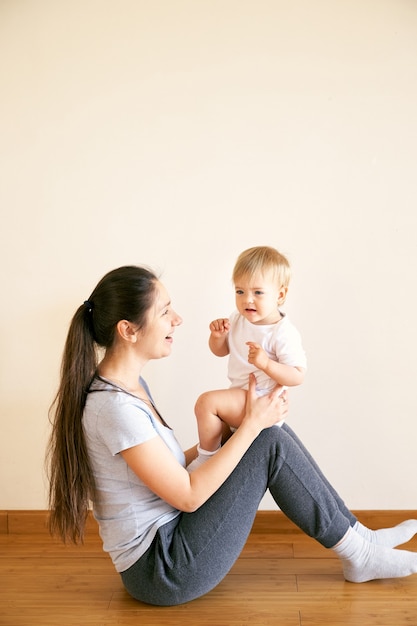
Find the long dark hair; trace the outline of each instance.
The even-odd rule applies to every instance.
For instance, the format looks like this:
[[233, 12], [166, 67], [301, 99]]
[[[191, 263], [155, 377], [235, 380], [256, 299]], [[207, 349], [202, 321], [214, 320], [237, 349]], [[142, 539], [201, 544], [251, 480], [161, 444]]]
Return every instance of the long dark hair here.
[[88, 392], [98, 364], [98, 348], [110, 348], [114, 342], [116, 325], [122, 319], [136, 324], [139, 330], [145, 328], [148, 311], [154, 302], [157, 277], [150, 269], [134, 266], [123, 266], [108, 273], [102, 278], [88, 299], [77, 310], [72, 318], [65, 345], [61, 366], [60, 385], [49, 412], [52, 430], [47, 452], [47, 460], [49, 480], [49, 529], [51, 533], [59, 535], [63, 541], [69, 540], [75, 543], [82, 541], [90, 502], [94, 497], [95, 488], [82, 425], [82, 418]]

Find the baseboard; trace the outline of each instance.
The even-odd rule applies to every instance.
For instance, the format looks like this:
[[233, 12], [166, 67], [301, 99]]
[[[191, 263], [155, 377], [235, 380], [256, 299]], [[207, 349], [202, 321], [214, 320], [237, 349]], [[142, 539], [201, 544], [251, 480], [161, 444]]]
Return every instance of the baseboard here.
[[[47, 526], [48, 511], [42, 510], [10, 510], [8, 511], [0, 511], [0, 534], [48, 534]], [[406, 519], [412, 518], [417, 519], [417, 510], [355, 510], [354, 513], [361, 522], [371, 528], [380, 528], [393, 526]], [[287, 533], [302, 532], [280, 511], [258, 510], [252, 530], [253, 533], [267, 534], [276, 532]], [[86, 535], [98, 534], [97, 524], [91, 513], [87, 522]]]
[[[417, 510], [381, 510], [352, 510], [352, 513], [365, 525], [370, 528], [375, 529], [394, 526], [407, 519], [417, 519]], [[278, 532], [285, 533], [303, 532], [299, 528], [288, 519], [281, 511], [267, 510], [260, 510], [257, 513], [252, 530], [253, 533], [265, 533], [265, 534]]]
[[[48, 510], [9, 510], [7, 511], [0, 511], [0, 534], [15, 534], [19, 535], [26, 534], [48, 534]], [[87, 518], [86, 530], [86, 534], [98, 534], [98, 526], [91, 512]]]

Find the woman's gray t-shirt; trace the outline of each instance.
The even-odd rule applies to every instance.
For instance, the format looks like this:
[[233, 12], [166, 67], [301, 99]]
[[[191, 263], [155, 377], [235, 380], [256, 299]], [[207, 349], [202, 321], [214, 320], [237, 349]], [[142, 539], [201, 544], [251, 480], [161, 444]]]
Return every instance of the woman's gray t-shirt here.
[[[157, 420], [145, 402], [115, 386], [101, 378], [95, 378], [91, 386], [87, 399], [83, 417], [83, 424], [88, 451], [96, 486], [96, 496], [93, 505], [93, 513], [98, 522], [104, 550], [109, 553], [118, 572], [125, 571], [141, 557], [151, 544], [159, 527], [177, 517], [181, 513], [152, 492], [127, 465], [120, 452], [156, 437], [161, 437], [178, 461], [185, 467], [185, 456], [171, 429]], [[145, 382], [141, 380], [152, 402], [151, 396]]]

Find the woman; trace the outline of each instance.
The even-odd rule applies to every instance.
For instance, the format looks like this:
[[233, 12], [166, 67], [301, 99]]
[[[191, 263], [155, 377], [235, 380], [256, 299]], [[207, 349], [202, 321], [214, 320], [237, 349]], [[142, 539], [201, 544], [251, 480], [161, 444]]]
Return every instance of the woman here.
[[[148, 361], [168, 356], [171, 352], [175, 328], [183, 321], [173, 309], [166, 288], [151, 271], [143, 267], [125, 266], [107, 273], [72, 318], [63, 357], [60, 386], [54, 404], [54, 419], [49, 451], [51, 531], [75, 542], [82, 539], [90, 498], [103, 541], [128, 592], [136, 599], [155, 605], [173, 605], [186, 602], [205, 594], [219, 583], [238, 558], [250, 531], [261, 499], [268, 488], [281, 510], [304, 531], [339, 556], [346, 581], [361, 582], [377, 578], [400, 577], [417, 572], [417, 554], [392, 548], [410, 539], [417, 531], [417, 520], [409, 520], [394, 528], [372, 531], [362, 526], [349, 511], [288, 425], [278, 428], [272, 425], [287, 417], [286, 395], [278, 387], [267, 396], [256, 397], [254, 378], [250, 382], [245, 417], [237, 430], [205, 464], [190, 473], [185, 468], [197, 455], [196, 447], [183, 453], [172, 431], [158, 411], [142, 375], [142, 370]], [[98, 359], [98, 347], [102, 350], [102, 359]]]

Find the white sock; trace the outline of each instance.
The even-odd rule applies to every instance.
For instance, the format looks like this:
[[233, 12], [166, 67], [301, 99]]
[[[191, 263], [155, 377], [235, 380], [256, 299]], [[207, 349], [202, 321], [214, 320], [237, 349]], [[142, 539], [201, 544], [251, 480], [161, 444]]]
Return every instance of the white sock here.
[[345, 579], [350, 582], [359, 583], [377, 579], [396, 578], [408, 576], [417, 572], [417, 553], [389, 548], [368, 542], [354, 530], [350, 528], [339, 544], [332, 548], [341, 559]]
[[369, 542], [384, 546], [393, 548], [409, 541], [413, 536], [417, 534], [417, 520], [411, 519], [403, 522], [393, 527], [374, 530], [369, 529], [358, 521], [356, 523], [353, 527], [354, 530]]
[[193, 471], [204, 463], [220, 449], [220, 445], [216, 450], [212, 451], [208, 451], [203, 449], [198, 445], [197, 447], [198, 455], [186, 468], [189, 473]]

